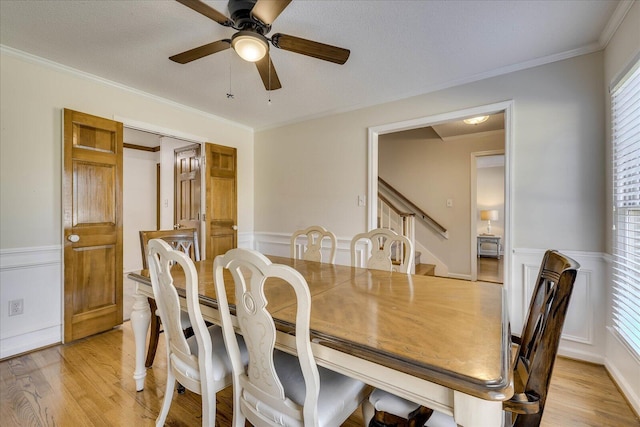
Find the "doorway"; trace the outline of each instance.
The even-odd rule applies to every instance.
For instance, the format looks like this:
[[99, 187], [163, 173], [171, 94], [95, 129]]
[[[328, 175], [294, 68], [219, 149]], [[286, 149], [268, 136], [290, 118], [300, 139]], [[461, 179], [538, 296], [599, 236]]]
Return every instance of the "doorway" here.
[[502, 243], [505, 235], [504, 224], [505, 215], [504, 204], [504, 151], [498, 151], [480, 152], [472, 153], [471, 185], [475, 190], [475, 197], [472, 196], [472, 217], [476, 218], [475, 233], [477, 237], [475, 260], [472, 256], [472, 262], [476, 262], [476, 269], [472, 271], [472, 280], [496, 283], [503, 283], [504, 265], [504, 251]]
[[[504, 196], [504, 236], [502, 240], [503, 278], [508, 279], [510, 272], [510, 257], [509, 253], [512, 226], [510, 202], [511, 198], [511, 184], [512, 178], [510, 169], [512, 148], [512, 102], [509, 101], [493, 104], [401, 122], [392, 123], [380, 126], [369, 128], [368, 145], [368, 197], [370, 201], [367, 212], [367, 225], [369, 229], [375, 228], [377, 223], [377, 197], [378, 193], [379, 159], [379, 137], [383, 135], [433, 126], [482, 115], [504, 114]], [[464, 247], [452, 252], [449, 256], [462, 257], [467, 266], [461, 273], [453, 272], [448, 272], [447, 277], [453, 277], [469, 280], [474, 280], [472, 270], [476, 271], [476, 233], [477, 221], [475, 217], [475, 203], [473, 208], [469, 205], [471, 202], [468, 198], [460, 208], [466, 209], [466, 224], [456, 224], [453, 229], [449, 228], [449, 236], [459, 233], [464, 233]], [[444, 199], [440, 202], [449, 205], [449, 200]], [[453, 208], [458, 207], [453, 200]], [[504, 280], [507, 288], [509, 280]], [[471, 190], [475, 194], [475, 186]]]
[[124, 134], [123, 222], [123, 320], [128, 320], [132, 309], [135, 291], [135, 283], [128, 279], [127, 275], [132, 272], [139, 272], [142, 267], [142, 255], [140, 244], [139, 231], [173, 228], [174, 223], [174, 176], [175, 148], [204, 144], [205, 138], [195, 136], [124, 118], [117, 119], [124, 123]]
[[[200, 149], [203, 138], [170, 135], [165, 129], [162, 133], [150, 126], [144, 127], [140, 125], [133, 127], [125, 122], [124, 135], [124, 182], [123, 197], [124, 201], [123, 252], [123, 262], [125, 275], [133, 271], [139, 271], [142, 266], [142, 255], [140, 247], [139, 230], [172, 229], [177, 222], [175, 197], [176, 198], [174, 171], [176, 159], [176, 150], [180, 151], [186, 147], [195, 152], [194, 147]], [[194, 189], [199, 189], [200, 184], [194, 184]], [[201, 229], [199, 222], [196, 228]], [[196, 203], [198, 210], [200, 201]], [[194, 214], [198, 216], [199, 211]]]

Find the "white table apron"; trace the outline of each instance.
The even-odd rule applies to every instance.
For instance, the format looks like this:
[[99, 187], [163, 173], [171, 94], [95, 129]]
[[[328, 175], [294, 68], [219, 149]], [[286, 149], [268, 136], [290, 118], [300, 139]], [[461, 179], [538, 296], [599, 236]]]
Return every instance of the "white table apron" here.
[[[502, 402], [481, 399], [407, 374], [339, 351], [313, 342], [312, 348], [317, 364], [395, 394], [404, 398], [452, 416], [458, 425], [464, 427], [482, 427], [503, 426]], [[146, 374], [145, 360], [146, 350], [146, 338], [150, 323], [151, 314], [147, 297], [153, 297], [152, 286], [136, 281], [136, 293], [130, 319], [134, 335], [136, 352], [134, 377], [137, 391], [143, 391]], [[279, 349], [295, 355], [295, 337], [278, 331], [277, 344]], [[204, 320], [220, 325], [219, 315], [216, 309], [203, 304], [201, 308]], [[186, 311], [186, 300], [180, 296], [181, 305]]]

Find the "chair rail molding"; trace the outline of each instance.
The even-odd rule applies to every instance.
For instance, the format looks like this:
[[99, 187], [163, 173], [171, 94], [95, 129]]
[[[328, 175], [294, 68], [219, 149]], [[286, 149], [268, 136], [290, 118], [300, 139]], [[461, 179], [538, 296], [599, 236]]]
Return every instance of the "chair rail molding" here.
[[[0, 359], [61, 342], [62, 334], [62, 246], [43, 246], [0, 250]], [[23, 299], [23, 313], [19, 315], [9, 316], [9, 301]]]

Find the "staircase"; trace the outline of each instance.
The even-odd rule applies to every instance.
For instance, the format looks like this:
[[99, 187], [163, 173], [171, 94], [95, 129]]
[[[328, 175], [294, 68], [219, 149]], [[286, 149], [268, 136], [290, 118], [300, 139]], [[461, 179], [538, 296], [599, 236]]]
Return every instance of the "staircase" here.
[[[414, 255], [415, 273], [413, 274], [418, 275], [435, 276], [435, 264], [424, 264], [420, 263], [421, 252], [416, 251]], [[395, 247], [392, 247], [392, 259], [396, 258], [395, 257]], [[394, 264], [399, 264], [399, 262], [393, 261]]]
[[[403, 207], [408, 207], [414, 211], [405, 212], [389, 199], [380, 191], [378, 193], [378, 206], [377, 213], [378, 227], [390, 229], [408, 238], [415, 247], [416, 243], [415, 238], [415, 220], [416, 216], [444, 237], [448, 239], [448, 231], [436, 222], [429, 216], [380, 178], [378, 178], [379, 188], [389, 192], [397, 199], [403, 200]], [[416, 275], [424, 275], [435, 276], [435, 271], [436, 265], [432, 264], [422, 264], [420, 261], [420, 252], [416, 250], [414, 261]], [[394, 248], [392, 248], [393, 254], [392, 259], [396, 259]], [[429, 260], [433, 259], [428, 256]]]
[[435, 276], [434, 275], [435, 269], [435, 265], [433, 264], [416, 264], [415, 273], [417, 275]]
[[415, 264], [415, 274], [418, 275], [435, 276], [435, 264], [422, 264], [420, 261], [421, 252], [416, 251], [414, 260]]

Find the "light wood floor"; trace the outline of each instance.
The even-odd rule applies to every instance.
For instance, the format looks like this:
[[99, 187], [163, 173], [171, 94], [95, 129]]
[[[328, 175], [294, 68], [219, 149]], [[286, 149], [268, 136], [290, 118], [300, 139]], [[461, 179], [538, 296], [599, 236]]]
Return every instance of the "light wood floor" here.
[[503, 283], [503, 262], [504, 258], [503, 257], [499, 259], [495, 258], [485, 257], [478, 257], [477, 260], [477, 280], [482, 281], [498, 283]]
[[[162, 337], [154, 368], [149, 368], [144, 391], [136, 392], [132, 377], [134, 358], [133, 334], [127, 321], [123, 326], [102, 334], [67, 345], [56, 346], [0, 362], [0, 423], [3, 427], [16, 426], [152, 426], [160, 407], [166, 375], [166, 363], [163, 350], [164, 342]], [[546, 408], [542, 423], [542, 427], [584, 426], [639, 427], [640, 423], [610, 379], [603, 367], [559, 358], [554, 372]], [[183, 396], [175, 394], [167, 421], [168, 426], [201, 426], [200, 397], [187, 391]], [[231, 387], [217, 395], [217, 426], [229, 426], [232, 418]], [[356, 412], [342, 427], [362, 427], [362, 416]]]

